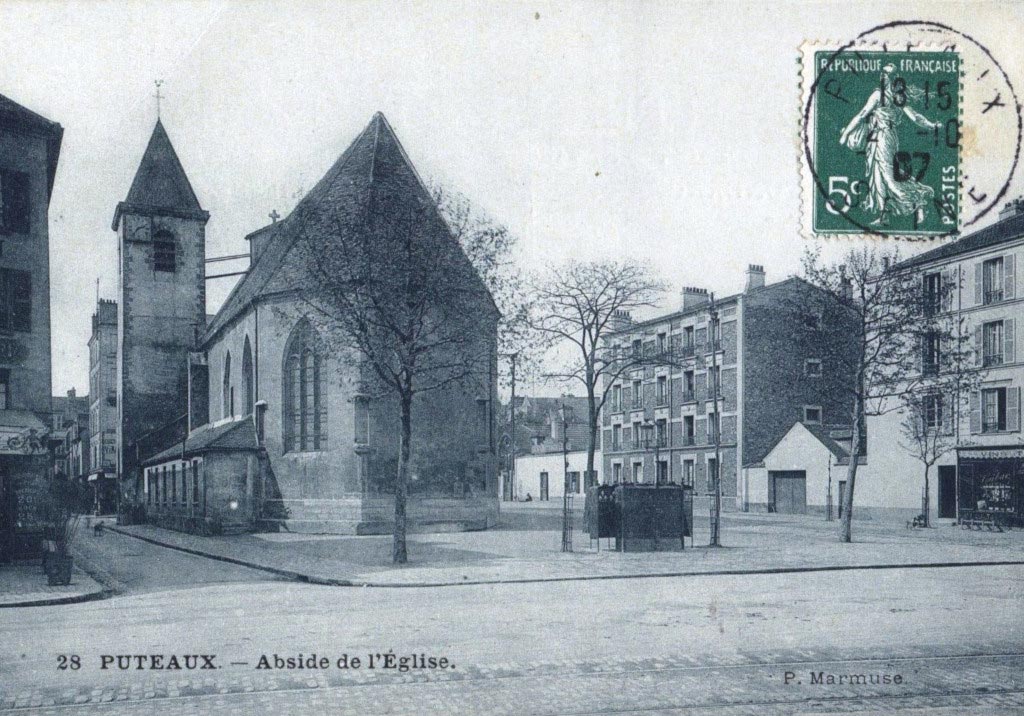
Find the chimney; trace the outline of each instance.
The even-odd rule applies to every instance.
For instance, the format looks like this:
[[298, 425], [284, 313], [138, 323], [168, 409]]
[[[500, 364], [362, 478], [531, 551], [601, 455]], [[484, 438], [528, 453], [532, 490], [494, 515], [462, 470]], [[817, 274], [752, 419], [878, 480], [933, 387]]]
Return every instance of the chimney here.
[[745, 292], [764, 287], [765, 283], [765, 271], [763, 265], [749, 264], [746, 274], [746, 281]]
[[846, 275], [845, 265], [840, 265], [839, 270], [840, 278], [839, 283], [840, 295], [847, 300], [852, 300], [853, 296], [852, 280]]
[[1024, 213], [1024, 197], [1018, 197], [1018, 198], [1004, 205], [998, 216], [999, 220], [1003, 220]]
[[629, 311], [619, 309], [614, 311], [610, 323], [610, 329], [614, 332], [625, 330], [629, 328], [633, 322]]
[[709, 297], [707, 289], [698, 288], [690, 286], [683, 286], [681, 292], [681, 310], [686, 310], [709, 302]]

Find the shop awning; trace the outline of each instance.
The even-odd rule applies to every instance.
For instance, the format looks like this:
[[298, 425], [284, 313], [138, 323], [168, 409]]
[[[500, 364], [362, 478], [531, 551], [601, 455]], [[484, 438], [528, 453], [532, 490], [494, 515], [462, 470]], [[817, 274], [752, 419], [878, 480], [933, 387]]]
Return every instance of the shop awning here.
[[45, 437], [48, 432], [48, 428], [34, 413], [24, 410], [0, 410], [0, 454], [13, 455], [23, 455], [46, 454], [47, 450]]

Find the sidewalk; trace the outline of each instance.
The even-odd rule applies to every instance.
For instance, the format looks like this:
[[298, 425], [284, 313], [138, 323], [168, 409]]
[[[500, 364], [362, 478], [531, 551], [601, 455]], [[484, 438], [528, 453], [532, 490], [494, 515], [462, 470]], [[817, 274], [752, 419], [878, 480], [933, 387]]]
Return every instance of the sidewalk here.
[[409, 564], [400, 567], [390, 564], [390, 536], [343, 536], [282, 533], [210, 537], [179, 533], [147, 525], [114, 527], [110, 529], [161, 545], [314, 583], [353, 586], [395, 587], [587, 579], [888, 568], [912, 566], [945, 566], [1024, 563], [1024, 531], [996, 533], [970, 531], [947, 525], [925, 530], [909, 530], [893, 524], [865, 522], [854, 524], [854, 544], [842, 544], [836, 539], [837, 523], [806, 516], [734, 514], [724, 516], [722, 538], [725, 548], [708, 548], [707, 520], [696, 515], [695, 549], [688, 541], [684, 552], [620, 553], [609, 550], [605, 539], [600, 549], [578, 528], [574, 533], [574, 552], [562, 554], [558, 529], [535, 529], [539, 513], [521, 518], [521, 510], [504, 512], [498, 529], [480, 532], [408, 535]]
[[37, 562], [0, 565], [0, 608], [8, 607], [41, 606], [76, 603], [101, 598], [106, 593], [104, 587], [76, 566], [73, 570], [71, 584], [67, 586], [48, 586], [47, 577]]

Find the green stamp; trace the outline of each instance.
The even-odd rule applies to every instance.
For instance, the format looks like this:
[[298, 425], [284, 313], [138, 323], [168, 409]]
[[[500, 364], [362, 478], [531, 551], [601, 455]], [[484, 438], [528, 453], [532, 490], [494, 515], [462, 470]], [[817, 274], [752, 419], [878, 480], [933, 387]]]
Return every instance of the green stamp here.
[[825, 234], [949, 235], [960, 229], [961, 66], [956, 52], [843, 50], [813, 52], [814, 74], [811, 93], [813, 136], [807, 137], [813, 154], [809, 159], [813, 194], [813, 232]]

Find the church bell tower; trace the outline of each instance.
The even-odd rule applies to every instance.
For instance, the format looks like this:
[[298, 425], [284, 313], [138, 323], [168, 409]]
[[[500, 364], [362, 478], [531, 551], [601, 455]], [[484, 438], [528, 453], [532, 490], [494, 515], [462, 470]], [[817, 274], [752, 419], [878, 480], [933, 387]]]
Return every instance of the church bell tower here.
[[118, 235], [119, 282], [117, 368], [118, 456], [122, 503], [143, 500], [138, 493], [139, 461], [185, 437], [188, 407], [188, 352], [194, 349], [205, 326], [205, 226], [210, 216], [201, 207], [163, 125], [158, 119], [126, 199], [118, 204], [111, 227]]

